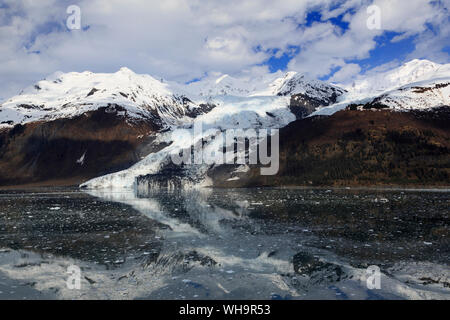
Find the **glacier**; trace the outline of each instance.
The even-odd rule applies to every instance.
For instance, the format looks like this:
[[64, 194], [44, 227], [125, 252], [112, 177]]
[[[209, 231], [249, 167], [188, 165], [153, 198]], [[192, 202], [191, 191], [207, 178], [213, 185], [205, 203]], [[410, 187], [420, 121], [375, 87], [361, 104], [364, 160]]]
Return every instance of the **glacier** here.
[[[128, 169], [118, 172], [95, 178], [81, 185], [81, 187], [90, 189], [103, 188], [136, 188], [135, 177], [158, 172], [162, 165], [170, 161], [171, 154], [176, 153], [190, 145], [194, 144], [203, 139], [210, 141], [203, 148], [203, 152], [210, 153], [219, 151], [220, 147], [218, 140], [210, 140], [211, 136], [228, 129], [247, 129], [252, 128], [277, 129], [285, 126], [297, 118], [289, 111], [289, 98], [284, 96], [276, 97], [267, 96], [253, 97], [222, 96], [217, 98], [216, 102], [218, 106], [208, 113], [201, 115], [191, 122], [189, 128], [183, 127], [159, 134], [158, 141], [170, 143], [170, 145], [158, 152], [149, 155]], [[194, 123], [201, 122], [203, 130], [201, 135], [194, 136]], [[204, 187], [209, 185], [209, 181], [206, 176], [203, 182], [194, 186], [198, 187]], [[197, 166], [194, 170], [206, 172], [208, 164]], [[186, 130], [191, 131], [186, 135]], [[190, 140], [193, 135], [194, 141]], [[171, 138], [175, 136], [176, 140]]]

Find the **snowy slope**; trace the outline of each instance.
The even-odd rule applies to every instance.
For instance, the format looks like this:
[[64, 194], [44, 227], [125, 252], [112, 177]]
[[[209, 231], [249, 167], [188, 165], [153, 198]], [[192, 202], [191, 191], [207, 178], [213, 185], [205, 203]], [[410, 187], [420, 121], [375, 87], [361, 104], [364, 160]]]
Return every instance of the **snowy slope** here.
[[311, 98], [317, 99], [327, 105], [337, 100], [337, 104], [318, 112], [324, 114], [329, 114], [351, 103], [366, 103], [378, 98], [391, 107], [397, 107], [404, 103], [406, 109], [417, 107], [426, 108], [448, 104], [448, 93], [446, 88], [438, 88], [420, 93], [411, 87], [420, 86], [428, 88], [449, 82], [450, 74], [450, 64], [442, 65], [425, 60], [413, 60], [395, 69], [375, 74], [356, 81], [351, 85], [343, 85], [348, 91], [346, 92], [339, 87], [306, 77], [296, 72], [288, 72], [281, 77], [277, 74], [251, 79], [240, 79], [225, 75], [211, 77], [186, 85], [160, 81], [148, 75], [139, 75], [126, 68], [121, 68], [117, 73], [107, 74], [87, 72], [79, 73], [56, 73], [26, 89], [20, 94], [4, 102], [0, 107], [0, 123], [11, 125], [36, 121], [75, 117], [85, 112], [112, 105], [118, 105], [125, 108], [127, 116], [131, 119], [151, 118], [163, 127], [182, 124], [198, 113], [203, 113], [199, 105], [208, 102], [214, 104], [218, 97], [228, 96], [245, 97], [306, 95]]
[[363, 94], [348, 94], [343, 96], [341, 101], [328, 107], [320, 108], [309, 116], [324, 115], [331, 115], [336, 112], [345, 109], [348, 105], [353, 104], [362, 106], [381, 105], [394, 111], [427, 110], [438, 107], [446, 106], [450, 106], [450, 76], [434, 79], [421, 81], [402, 86], [392, 90], [388, 90], [380, 94], [371, 93]]
[[426, 60], [420, 60], [416, 59], [406, 63], [399, 67], [383, 72], [379, 72], [372, 75], [366, 75], [362, 76], [351, 84], [338, 84], [342, 87], [356, 94], [379, 94], [383, 92], [395, 89], [403, 86], [409, 84], [422, 81], [430, 81], [434, 79], [445, 78], [450, 75], [450, 64], [439, 64]]
[[392, 109], [405, 111], [406, 110], [428, 109], [436, 107], [446, 106], [450, 106], [450, 77], [444, 80], [425, 81], [418, 82], [393, 90], [382, 95], [373, 100], [373, 103], [378, 103], [387, 106]]
[[246, 80], [242, 79], [238, 79], [230, 76], [226, 74], [223, 75], [208, 77], [199, 81], [191, 83], [186, 86], [186, 90], [197, 96], [204, 97], [210, 99], [216, 96], [223, 96], [227, 95], [238, 96], [248, 96], [257, 89], [256, 84]]
[[155, 79], [148, 75], [139, 75], [126, 68], [121, 68], [118, 72], [109, 74], [86, 72], [78, 73], [74, 72], [65, 74], [58, 72], [24, 90], [20, 95], [13, 97], [2, 104], [0, 108], [0, 123], [6, 122], [10, 124], [25, 123], [42, 120], [46, 121], [61, 118], [70, 118], [84, 113], [93, 110], [113, 104], [125, 108], [128, 117], [132, 119], [150, 118], [159, 121], [161, 125], [169, 125], [177, 123], [198, 106], [186, 98], [186, 94], [180, 87], [175, 84], [164, 83]]
[[450, 64], [437, 64], [427, 60], [413, 60], [401, 66], [386, 72], [381, 72], [374, 75], [365, 77], [363, 80], [358, 80], [352, 85], [340, 85], [349, 91], [342, 95], [337, 103], [327, 107], [321, 108], [309, 116], [322, 115], [330, 115], [345, 108], [350, 104], [363, 105], [377, 104], [385, 106], [394, 111], [407, 111], [417, 109], [421, 110], [450, 105]]
[[327, 99], [326, 103], [332, 101], [328, 98], [333, 96], [337, 97], [345, 93], [345, 91], [339, 87], [329, 84], [319, 80], [312, 79], [298, 73], [294, 72], [288, 72], [283, 78], [275, 80], [271, 85], [272, 89], [273, 89], [272, 94], [285, 96], [290, 95], [303, 94], [307, 95], [312, 98], [318, 99], [320, 100]]
[[319, 80], [308, 78], [299, 73], [290, 71], [280, 77], [276, 74], [260, 77], [253, 79], [235, 78], [225, 74], [215, 77], [209, 77], [199, 81], [190, 84], [185, 87], [185, 90], [195, 95], [211, 99], [217, 96], [237, 96], [241, 97], [264, 96], [285, 96], [299, 94], [305, 94], [313, 98], [318, 98], [322, 99], [325, 96], [331, 96], [335, 91], [338, 96], [346, 91], [338, 87]]

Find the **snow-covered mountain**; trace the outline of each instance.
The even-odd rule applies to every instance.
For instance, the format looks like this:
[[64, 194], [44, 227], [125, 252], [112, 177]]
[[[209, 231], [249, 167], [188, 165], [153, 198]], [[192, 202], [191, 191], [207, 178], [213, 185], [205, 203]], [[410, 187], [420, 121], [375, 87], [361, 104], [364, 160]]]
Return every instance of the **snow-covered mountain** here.
[[318, 115], [330, 115], [351, 105], [358, 105], [367, 109], [376, 108], [387, 108], [397, 111], [422, 110], [450, 105], [450, 64], [439, 64], [426, 60], [418, 60], [416, 59], [406, 63], [397, 68], [390, 70], [362, 76], [352, 84], [339, 84], [340, 87], [344, 88], [348, 91], [341, 96], [335, 104], [315, 111], [311, 116]]
[[[118, 72], [110, 74], [105, 73], [77, 72], [65, 73], [57, 72], [27, 88], [18, 95], [4, 101], [0, 108], [0, 124], [12, 126], [16, 124], [23, 124], [38, 121], [49, 121], [61, 118], [71, 118], [89, 111], [96, 110], [100, 107], [108, 107], [111, 112], [118, 111], [119, 115], [126, 115], [128, 119], [150, 119], [162, 127], [176, 126], [190, 121], [198, 115], [209, 111], [216, 104], [221, 104], [224, 96], [230, 96], [251, 99], [262, 96], [290, 96], [298, 94], [304, 94], [312, 98], [320, 100], [322, 105], [327, 105], [333, 102], [344, 91], [337, 87], [315, 80], [308, 80], [294, 72], [287, 73], [284, 77], [272, 79], [268, 78], [261, 82], [257, 79], [252, 81], [234, 78], [224, 74], [216, 79], [210, 78], [186, 85], [156, 79], [148, 75], [137, 74], [127, 68], [121, 68]], [[283, 102], [283, 106], [287, 107], [288, 103]]]
[[[155, 172], [166, 162], [170, 154], [188, 146], [193, 141], [172, 138], [171, 134], [191, 130], [195, 123], [201, 123], [205, 131], [197, 139], [217, 134], [226, 129], [237, 129], [280, 128], [299, 118], [307, 115], [316, 109], [334, 103], [343, 90], [320, 81], [308, 80], [295, 73], [289, 73], [280, 78], [271, 78], [246, 80], [223, 76], [212, 80], [204, 80], [188, 85], [158, 80], [148, 75], [139, 75], [126, 68], [121, 68], [118, 72], [110, 74], [98, 74], [90, 72], [55, 73], [4, 102], [0, 107], [0, 135], [0, 143], [8, 156], [0, 161], [5, 161], [5, 167], [14, 168], [14, 164], [6, 159], [21, 158], [17, 165], [21, 170], [10, 169], [9, 172], [28, 172], [27, 177], [35, 175], [34, 170], [47, 165], [57, 166], [58, 159], [62, 159], [65, 164], [65, 175], [77, 172], [78, 176], [89, 176], [98, 171], [99, 164], [93, 164], [95, 153], [111, 168], [123, 166], [133, 158], [149, 155], [129, 169], [89, 182], [90, 186], [114, 185], [131, 186], [137, 176]], [[37, 153], [33, 151], [36, 139], [46, 147]], [[51, 161], [43, 161], [42, 152], [55, 154]], [[116, 145], [122, 154], [114, 156], [114, 147], [100, 147], [106, 144]], [[16, 181], [23, 178], [8, 174], [9, 181]], [[71, 149], [76, 149], [76, 155], [66, 154]], [[59, 144], [63, 144], [65, 152], [60, 150]], [[20, 143], [15, 142], [17, 136], [21, 138]], [[134, 148], [139, 148], [139, 152], [133, 153]], [[28, 166], [37, 161], [39, 165]], [[84, 124], [77, 133], [80, 123]], [[55, 155], [61, 152], [60, 158]]]
[[333, 94], [337, 97], [346, 91], [340, 88], [340, 87], [307, 77], [297, 72], [289, 71], [280, 77], [276, 74], [252, 79], [247, 79], [235, 78], [226, 74], [215, 77], [209, 77], [199, 81], [191, 83], [185, 87], [185, 90], [201, 97], [212, 99], [217, 96], [238, 96], [242, 97], [263, 96], [290, 96], [298, 94], [304, 94], [311, 98], [322, 99], [329, 99], [328, 103], [333, 102], [331, 98]]
[[450, 77], [441, 81], [436, 80], [416, 82], [390, 91], [383, 94], [370, 101], [369, 103], [365, 104], [366, 108], [371, 106], [384, 108], [383, 107], [395, 110], [408, 110], [429, 109], [437, 107], [446, 106], [450, 106]]
[[[426, 109], [449, 105], [450, 65], [440, 65], [424, 60], [413, 60], [396, 69], [366, 77], [345, 88], [308, 78], [298, 72], [288, 72], [280, 77], [279, 74], [252, 79], [240, 79], [225, 75], [212, 76], [190, 84], [179, 84], [156, 79], [148, 75], [139, 75], [126, 68], [121, 68], [117, 73], [107, 74], [87, 72], [56, 73], [26, 89], [20, 94], [5, 101], [0, 107], [0, 127], [11, 128], [15, 125], [36, 122], [48, 123], [56, 119], [71, 119], [89, 112], [104, 112], [121, 119], [131, 126], [143, 120], [153, 128], [154, 141], [160, 146], [139, 162], [127, 169], [91, 180], [83, 185], [92, 188], [115, 187], [131, 187], [139, 176], [155, 173], [167, 164], [170, 155], [188, 146], [193, 141], [184, 139], [173, 139], [173, 134], [181, 136], [188, 130], [192, 131], [195, 123], [202, 123], [204, 131], [200, 136], [195, 137], [196, 141], [219, 134], [227, 129], [260, 129], [281, 128], [298, 119], [310, 115], [330, 115], [351, 105], [356, 105], [363, 109], [389, 108], [395, 110]], [[219, 147], [210, 141], [204, 148], [214, 152]], [[200, 166], [195, 174], [204, 174], [205, 168]], [[81, 149], [83, 143], [79, 141]]]
[[0, 123], [12, 125], [37, 121], [47, 121], [59, 118], [70, 118], [99, 108], [120, 106], [126, 115], [130, 119], [152, 119], [163, 127], [178, 125], [190, 121], [198, 115], [210, 111], [206, 106], [221, 103], [222, 98], [228, 96], [247, 98], [266, 96], [298, 96], [305, 95], [310, 101], [314, 98], [316, 108], [327, 107], [318, 113], [329, 114], [349, 104], [364, 104], [374, 100], [381, 101], [390, 107], [399, 108], [404, 104], [406, 109], [413, 108], [426, 108], [442, 105], [448, 105], [448, 88], [445, 84], [450, 82], [450, 64], [441, 65], [427, 60], [413, 60], [395, 69], [366, 76], [350, 84], [334, 85], [308, 78], [298, 72], [288, 72], [282, 76], [267, 76], [254, 79], [240, 79], [225, 75], [211, 77], [186, 85], [156, 79], [148, 75], [139, 75], [127, 68], [122, 68], [117, 72], [112, 74], [87, 72], [55, 73], [31, 86], [19, 94], [3, 102], [0, 106]]
[[328, 103], [334, 103], [336, 98], [346, 92], [342, 88], [317, 80], [309, 78], [296, 72], [288, 72], [283, 78], [277, 79], [270, 85], [273, 89], [272, 93], [277, 95], [290, 96], [298, 94], [303, 94], [316, 99], [326, 99]]
[[[325, 106], [335, 102], [339, 96], [343, 94], [345, 90], [318, 80], [311, 80], [294, 72], [289, 72], [284, 77], [276, 79], [264, 86], [252, 85], [230, 77], [222, 77], [212, 83], [196, 83], [196, 94], [205, 98], [216, 106], [213, 110], [199, 116], [194, 120], [189, 129], [191, 133], [186, 135], [186, 127], [163, 134], [158, 138], [170, 144], [164, 149], [150, 155], [130, 168], [121, 172], [114, 173], [94, 179], [82, 185], [83, 187], [94, 188], [129, 187], [133, 186], [137, 177], [156, 173], [164, 169], [169, 162], [171, 154], [177, 153], [187, 145], [209, 140], [203, 143], [203, 152], [210, 153], [224, 152], [218, 140], [210, 137], [216, 137], [227, 129], [280, 129], [298, 118], [296, 108], [302, 108], [301, 114], [306, 115], [318, 107]], [[210, 166], [206, 164], [194, 167], [190, 172], [191, 176], [200, 177], [196, 185], [209, 183], [206, 173]], [[202, 123], [203, 132], [195, 137], [195, 123]], [[239, 89], [241, 83], [245, 84]], [[178, 139], [173, 139], [174, 134]], [[189, 137], [194, 136], [194, 141]]]
[[13, 125], [18, 123], [22, 124], [37, 121], [48, 121], [60, 118], [70, 118], [91, 111], [96, 110], [100, 107], [108, 107], [112, 113], [118, 105], [123, 111], [119, 111], [119, 115], [126, 115], [128, 119], [150, 119], [162, 126], [173, 125], [178, 123], [185, 118], [201, 112], [201, 107], [190, 100], [178, 85], [159, 81], [148, 75], [139, 75], [127, 68], [121, 68], [118, 72], [110, 74], [86, 72], [56, 73], [26, 89], [20, 94], [9, 99], [0, 106], [0, 122], [7, 123]]
[[216, 96], [223, 96], [227, 95], [238, 96], [248, 96], [257, 90], [258, 83], [249, 81], [245, 79], [238, 79], [226, 74], [223, 75], [211, 76], [201, 80], [191, 83], [186, 86], [186, 90], [200, 97], [207, 99], [211, 99]]
[[417, 82], [431, 81], [450, 77], [450, 64], [439, 64], [426, 60], [421, 60], [415, 59], [404, 64], [394, 69], [365, 75], [360, 77], [352, 83], [338, 84], [354, 94], [378, 94], [401, 87], [405, 85]]

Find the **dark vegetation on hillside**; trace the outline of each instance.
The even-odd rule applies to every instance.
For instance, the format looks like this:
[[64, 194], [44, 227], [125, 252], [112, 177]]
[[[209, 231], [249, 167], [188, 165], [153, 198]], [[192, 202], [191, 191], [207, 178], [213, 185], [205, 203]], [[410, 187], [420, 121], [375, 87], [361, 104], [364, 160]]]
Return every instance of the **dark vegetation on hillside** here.
[[280, 130], [280, 170], [276, 176], [261, 176], [259, 168], [253, 167], [249, 174], [241, 175], [241, 179], [236, 181], [215, 181], [218, 186], [253, 186], [326, 185], [330, 186], [413, 185], [450, 185], [450, 107], [444, 107], [433, 111], [395, 112], [384, 110], [353, 111], [349, 109], [337, 113], [330, 117], [317, 117], [298, 120]]

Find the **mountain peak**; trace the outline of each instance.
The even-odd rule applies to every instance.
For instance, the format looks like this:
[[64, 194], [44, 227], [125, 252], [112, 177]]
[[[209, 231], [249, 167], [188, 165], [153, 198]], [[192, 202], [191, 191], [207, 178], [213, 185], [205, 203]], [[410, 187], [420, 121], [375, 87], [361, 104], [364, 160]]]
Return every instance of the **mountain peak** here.
[[403, 64], [406, 65], [417, 65], [421, 64], [421, 65], [425, 64], [432, 65], [438, 65], [438, 64], [426, 59], [415, 59], [408, 61]]
[[442, 66], [441, 65], [425, 59], [415, 59], [405, 63], [401, 66], [398, 68], [393, 70], [393, 72], [397, 71], [400, 72], [404, 70], [406, 71], [404, 72], [411, 72], [411, 70], [424, 70], [424, 72], [432, 71], [437, 69]]
[[447, 76], [450, 69], [450, 64], [443, 65], [424, 59], [414, 59], [403, 64], [393, 69], [385, 71], [373, 73], [368, 73], [363, 76], [359, 76], [352, 84], [341, 84], [341, 86], [355, 92], [355, 94], [366, 94], [364, 95], [376, 94], [409, 84], [424, 81], [429, 81], [443, 76]]
[[118, 73], [131, 74], [136, 74], [135, 72], [130, 69], [126, 67], [121, 67], [118, 71]]

